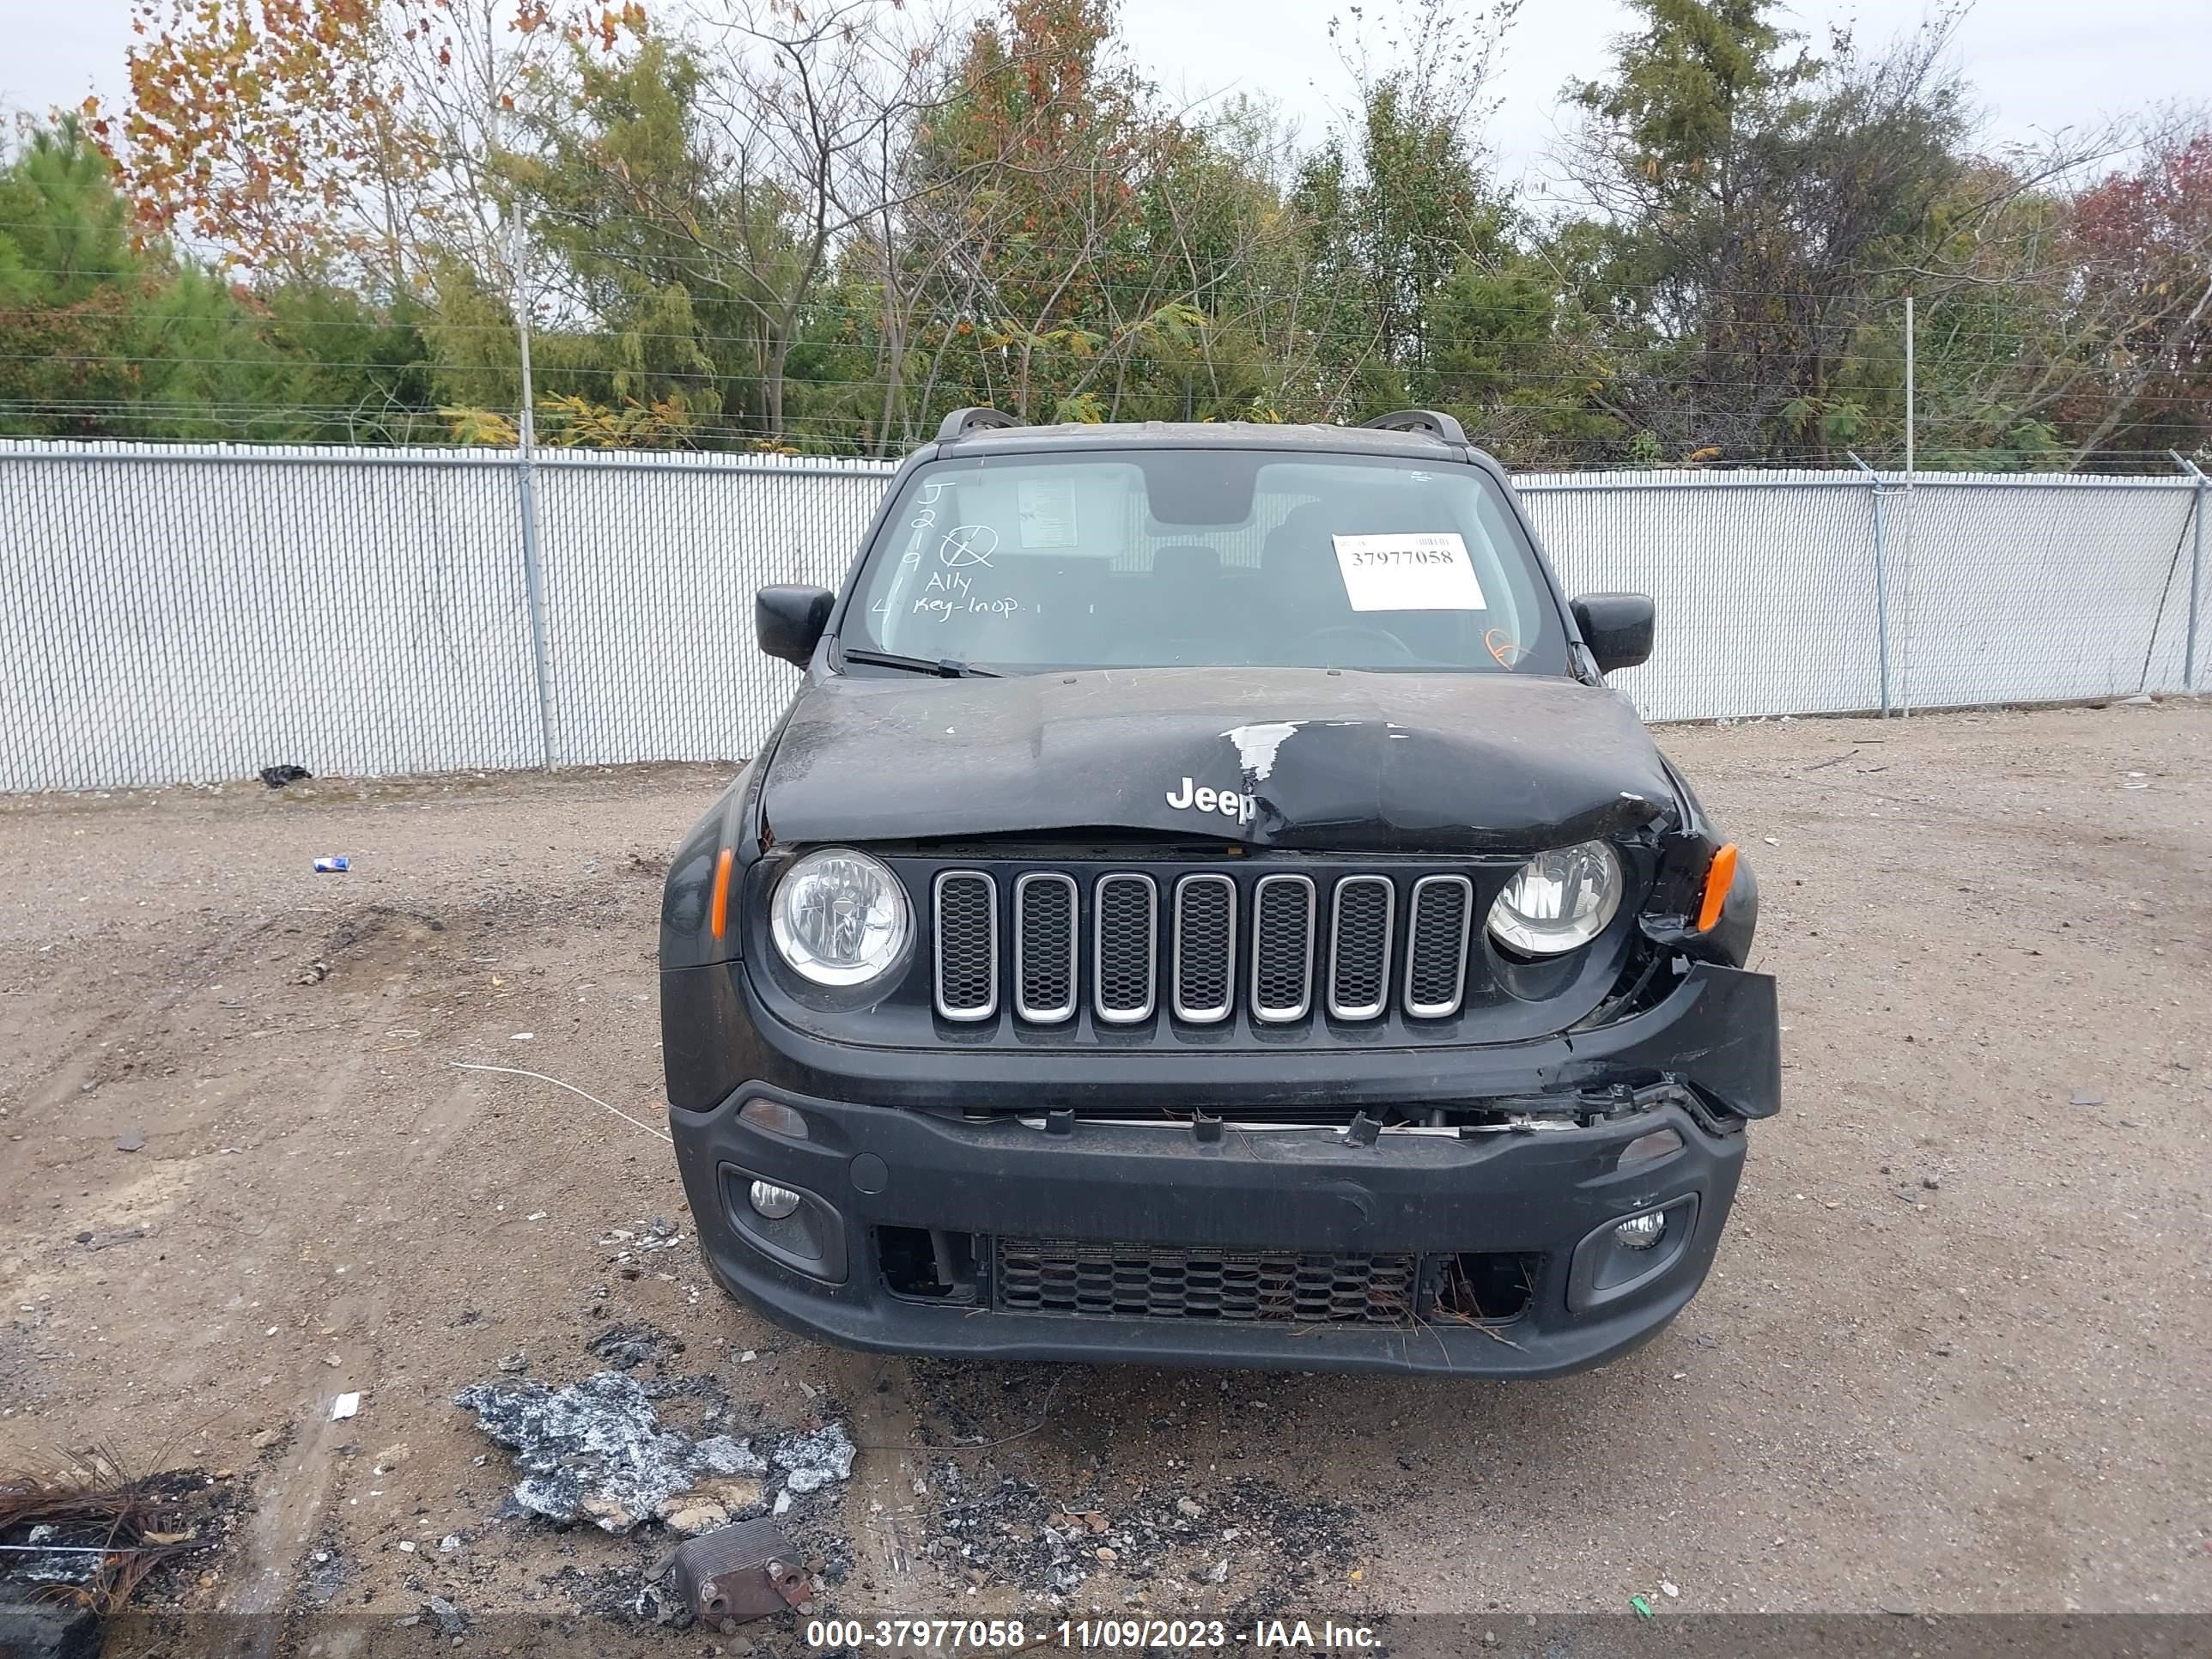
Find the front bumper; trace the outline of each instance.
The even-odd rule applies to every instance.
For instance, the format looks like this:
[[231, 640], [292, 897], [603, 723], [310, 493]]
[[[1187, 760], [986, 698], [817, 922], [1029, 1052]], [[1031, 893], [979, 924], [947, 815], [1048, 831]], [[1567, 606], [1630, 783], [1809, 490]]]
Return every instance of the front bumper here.
[[[1340, 1085], [1345, 1104], [1475, 1098], [1668, 1080], [1692, 1097], [1582, 1127], [1453, 1136], [1386, 1133], [1364, 1146], [1332, 1129], [1237, 1127], [1237, 1102], [1261, 1086], [1237, 1066], [1183, 1060], [1169, 1076], [1146, 1054], [1085, 1054], [1084, 1116], [1048, 1123], [1043, 1114], [1066, 1097], [1048, 1077], [977, 1077], [975, 1054], [848, 1049], [781, 1028], [754, 1003], [733, 966], [678, 970], [719, 980], [663, 988], [671, 1011], [714, 1002], [737, 1080], [710, 1105], [670, 1112], [679, 1164], [708, 1267], [737, 1297], [792, 1328], [860, 1349], [993, 1358], [1541, 1377], [1600, 1364], [1655, 1334], [1692, 1296], [1709, 1270], [1742, 1167], [1742, 1118], [1771, 1114], [1779, 1086], [1772, 981], [1703, 963], [1660, 1006], [1613, 1026], [1528, 1043], [1428, 1053], [1413, 1060], [1310, 1050], [1273, 1058], [1304, 1072], [1334, 1061], [1360, 1070]], [[1418, 1257], [1423, 1263], [1511, 1256], [1526, 1264], [1526, 1306], [1501, 1324], [1439, 1316], [1383, 1322], [1008, 1311], [996, 1279], [995, 1240], [1068, 1241], [1226, 1255], [1286, 1252], [1310, 1258]], [[953, 1242], [973, 1284], [966, 1301], [902, 1295], [885, 1270], [890, 1240]], [[1625, 1259], [1611, 1231], [1626, 1215], [1665, 1211], [1668, 1230], [1650, 1251]], [[755, 1097], [777, 1102], [805, 1118], [804, 1141], [741, 1121], [738, 1108]], [[746, 1198], [755, 1179], [803, 1194], [796, 1217], [763, 1222]], [[1624, 1147], [1663, 1127], [1680, 1139], [1678, 1150], [1620, 1169]], [[978, 1121], [945, 1114], [960, 1105], [1022, 1103], [1036, 1116]], [[1231, 1120], [1211, 1139], [1177, 1118], [1196, 1108]]]

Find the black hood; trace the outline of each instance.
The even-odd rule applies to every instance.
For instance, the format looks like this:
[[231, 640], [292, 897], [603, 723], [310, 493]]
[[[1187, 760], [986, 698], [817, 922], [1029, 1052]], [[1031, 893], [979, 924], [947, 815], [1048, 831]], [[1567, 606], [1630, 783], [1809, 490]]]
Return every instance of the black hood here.
[[835, 677], [806, 684], [773, 755], [762, 802], [767, 832], [783, 843], [856, 842], [1123, 829], [1262, 846], [1370, 852], [1534, 850], [1678, 818], [1676, 793], [1650, 739], [1626, 701], [1613, 692], [1559, 678], [1481, 673], [1422, 675], [1295, 669], [1151, 668], [949, 680]]

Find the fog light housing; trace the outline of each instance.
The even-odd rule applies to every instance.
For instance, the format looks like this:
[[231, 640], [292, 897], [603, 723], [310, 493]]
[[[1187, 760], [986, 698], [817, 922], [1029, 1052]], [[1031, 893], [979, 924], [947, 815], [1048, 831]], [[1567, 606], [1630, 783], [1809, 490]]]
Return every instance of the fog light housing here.
[[750, 1185], [748, 1198], [753, 1210], [766, 1219], [777, 1220], [787, 1218], [797, 1212], [802, 1201], [799, 1194], [761, 1180], [754, 1180]]
[[1651, 1291], [1680, 1277], [1698, 1240], [1699, 1198], [1696, 1193], [1686, 1193], [1658, 1204], [1644, 1199], [1648, 1208], [1604, 1220], [1591, 1230], [1576, 1247], [1569, 1268], [1565, 1302], [1571, 1314], [1589, 1314]]
[[[1650, 1249], [1659, 1243], [1667, 1231], [1667, 1218], [1663, 1212], [1654, 1210], [1633, 1216], [1620, 1223], [1614, 1229], [1614, 1238], [1626, 1248], [1639, 1251]], [[756, 1193], [759, 1188], [759, 1183], [756, 1183]]]

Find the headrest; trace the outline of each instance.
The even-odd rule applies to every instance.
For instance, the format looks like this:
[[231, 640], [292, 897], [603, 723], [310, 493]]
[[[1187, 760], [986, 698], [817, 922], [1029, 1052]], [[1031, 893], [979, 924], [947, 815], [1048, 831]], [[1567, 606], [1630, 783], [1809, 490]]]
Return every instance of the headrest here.
[[1261, 564], [1264, 570], [1278, 575], [1291, 570], [1311, 569], [1324, 564], [1334, 569], [1333, 516], [1328, 503], [1310, 501], [1292, 509], [1277, 528], [1270, 532], [1262, 545]]

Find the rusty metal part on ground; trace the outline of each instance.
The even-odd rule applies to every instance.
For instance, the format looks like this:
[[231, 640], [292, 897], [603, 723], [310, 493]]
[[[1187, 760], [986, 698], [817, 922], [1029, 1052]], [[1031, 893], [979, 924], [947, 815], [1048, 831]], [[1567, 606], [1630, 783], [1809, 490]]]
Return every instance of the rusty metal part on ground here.
[[794, 1545], [780, 1529], [766, 1520], [752, 1520], [723, 1528], [686, 1542], [673, 1553], [674, 1586], [696, 1619], [726, 1631], [738, 1624], [805, 1605], [812, 1589]]

